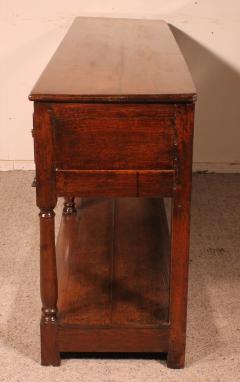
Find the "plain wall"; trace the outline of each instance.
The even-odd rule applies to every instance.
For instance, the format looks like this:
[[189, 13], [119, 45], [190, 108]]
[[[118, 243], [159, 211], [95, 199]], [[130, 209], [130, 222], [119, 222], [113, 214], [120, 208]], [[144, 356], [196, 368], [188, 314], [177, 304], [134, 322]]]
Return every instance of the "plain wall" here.
[[240, 102], [239, 93], [240, 51], [239, 47], [240, 25], [240, 0], [131, 0], [87, 0], [57, 0], [39, 2], [27, 0], [0, 0], [0, 107], [0, 169], [29, 168], [33, 167], [33, 146], [31, 134], [33, 105], [27, 99], [30, 90], [66, 32], [75, 16], [93, 16], [162, 19], [168, 21], [188, 63], [198, 92], [198, 101], [196, 111], [196, 117], [194, 151], [194, 159], [199, 169], [223, 169], [237, 171], [240, 167]]

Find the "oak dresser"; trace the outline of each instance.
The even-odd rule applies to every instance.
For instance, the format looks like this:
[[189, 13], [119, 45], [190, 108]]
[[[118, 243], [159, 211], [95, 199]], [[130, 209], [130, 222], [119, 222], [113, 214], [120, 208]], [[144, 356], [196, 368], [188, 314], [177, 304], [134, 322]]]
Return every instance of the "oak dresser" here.
[[[40, 213], [40, 268], [42, 309], [41, 326], [41, 359], [43, 365], [60, 365], [61, 352], [89, 352], [166, 353], [168, 367], [179, 368], [184, 367], [185, 349], [188, 275], [189, 235], [193, 133], [196, 92], [184, 59], [168, 25], [165, 21], [98, 18], [76, 18], [68, 32], [28, 97], [34, 102], [33, 131], [36, 172], [36, 198]], [[59, 197], [65, 198], [60, 230], [55, 244], [54, 209]], [[164, 206], [164, 198], [171, 198], [171, 212], [170, 231]]]

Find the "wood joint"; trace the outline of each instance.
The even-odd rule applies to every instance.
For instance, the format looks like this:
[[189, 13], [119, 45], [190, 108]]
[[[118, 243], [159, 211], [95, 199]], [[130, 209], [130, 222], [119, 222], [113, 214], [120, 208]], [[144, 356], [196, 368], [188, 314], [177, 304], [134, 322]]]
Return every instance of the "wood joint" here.
[[71, 215], [71, 214], [76, 212], [76, 208], [74, 200], [74, 197], [65, 197], [64, 207], [63, 210], [63, 214], [66, 215]]
[[42, 317], [41, 319], [42, 323], [48, 324], [51, 323], [56, 323], [57, 319], [57, 308], [47, 308], [43, 307], [42, 310]]
[[44, 209], [41, 209], [39, 214], [40, 218], [48, 219], [49, 218], [54, 218], [55, 214], [54, 210], [51, 208], [47, 209], [43, 208]]

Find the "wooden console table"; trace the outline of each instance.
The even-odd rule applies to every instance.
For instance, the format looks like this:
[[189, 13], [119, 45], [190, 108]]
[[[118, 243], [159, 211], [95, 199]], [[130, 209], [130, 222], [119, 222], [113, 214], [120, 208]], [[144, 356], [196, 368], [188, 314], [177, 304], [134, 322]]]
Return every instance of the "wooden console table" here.
[[[60, 352], [166, 352], [168, 367], [179, 368], [184, 366], [186, 326], [192, 157], [192, 145], [196, 92], [184, 60], [168, 26], [164, 21], [88, 18], [77, 18], [49, 63], [29, 96], [34, 103], [34, 126], [33, 130], [36, 170], [36, 189], [37, 205], [40, 210], [41, 296], [42, 302], [41, 335], [42, 365], [60, 365]], [[54, 211], [58, 197], [66, 197], [60, 230], [55, 250]], [[172, 197], [171, 235], [168, 234], [168, 226], [163, 201], [164, 197]]]

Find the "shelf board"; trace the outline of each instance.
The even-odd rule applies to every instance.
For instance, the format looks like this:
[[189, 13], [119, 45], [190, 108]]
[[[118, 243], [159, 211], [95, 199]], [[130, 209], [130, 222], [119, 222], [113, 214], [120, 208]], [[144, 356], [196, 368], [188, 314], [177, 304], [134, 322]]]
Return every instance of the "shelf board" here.
[[127, 198], [110, 199], [104, 198], [86, 198], [78, 200], [77, 213], [62, 217], [56, 248], [57, 258], [59, 296], [58, 301], [60, 337], [67, 329], [70, 336], [82, 332], [91, 330], [99, 334], [100, 338], [112, 329], [112, 335], [116, 333], [120, 334], [123, 328], [127, 328], [136, 334], [135, 328], [150, 337], [156, 329], [161, 329], [160, 337], [167, 336], [169, 313], [169, 239], [167, 222], [163, 200], [159, 199]]

